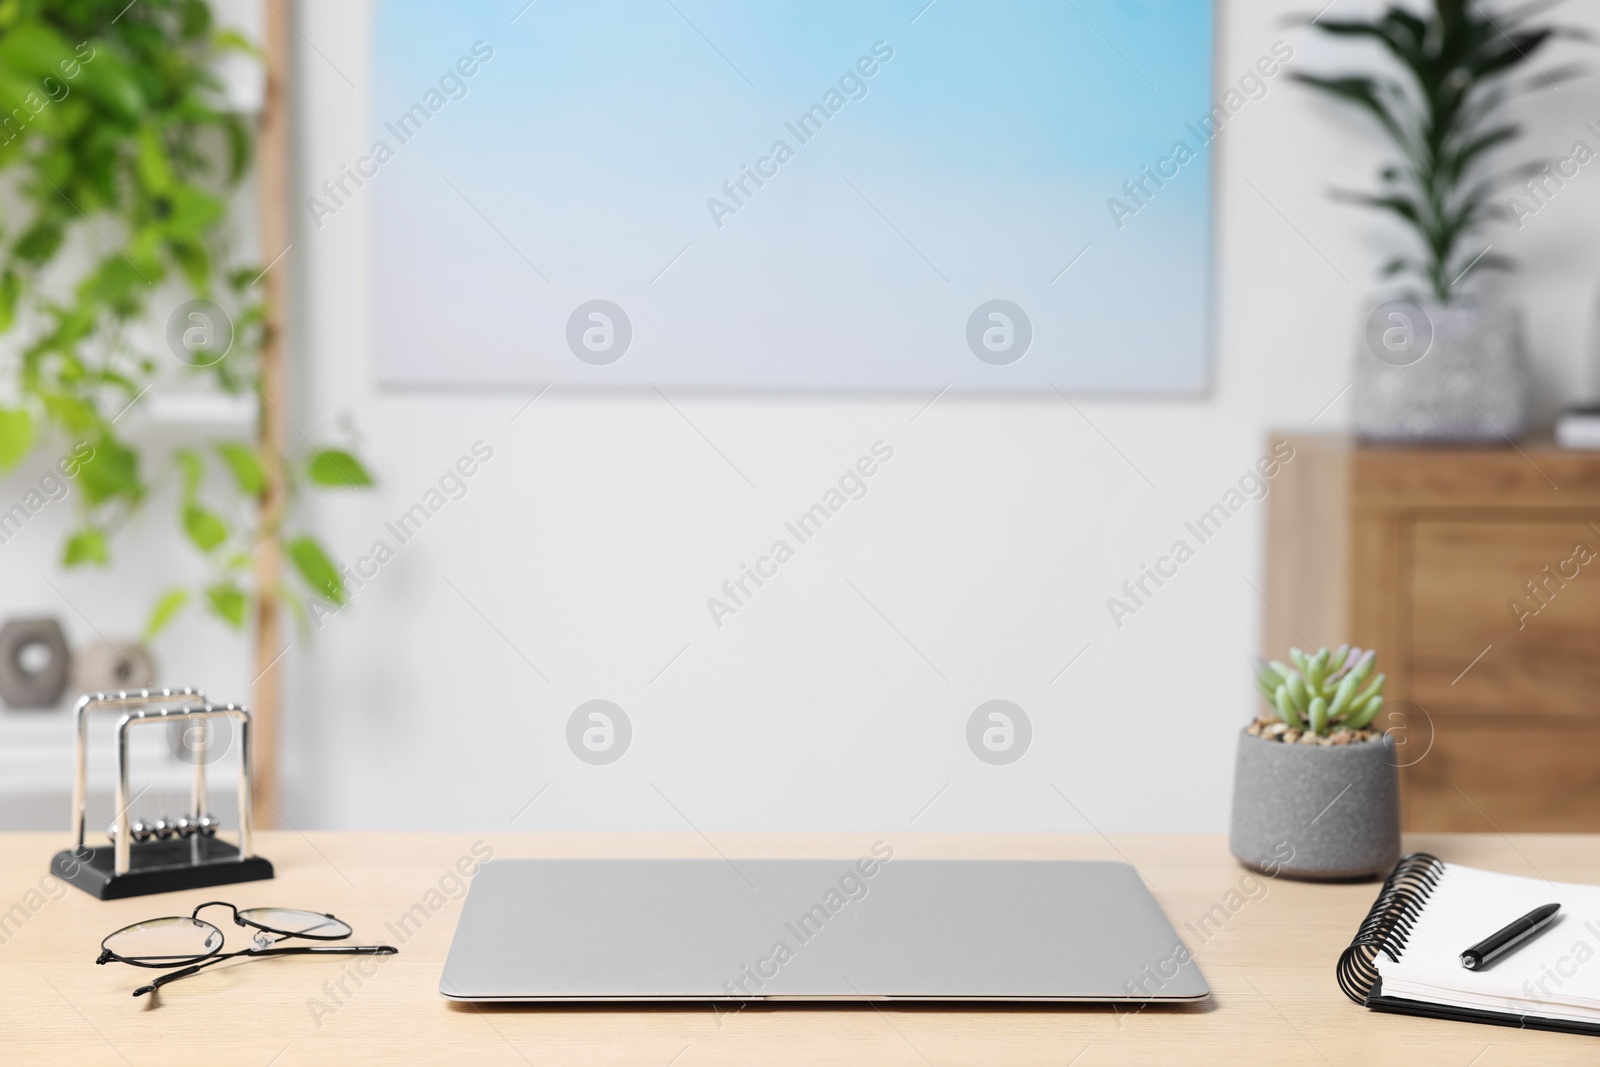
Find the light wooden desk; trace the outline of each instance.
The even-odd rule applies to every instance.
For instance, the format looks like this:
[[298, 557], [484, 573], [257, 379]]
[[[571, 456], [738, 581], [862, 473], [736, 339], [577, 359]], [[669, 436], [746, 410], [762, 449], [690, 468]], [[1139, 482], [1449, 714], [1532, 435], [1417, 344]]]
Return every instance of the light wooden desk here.
[[[1334, 983], [1333, 964], [1376, 895], [1376, 883], [1334, 886], [1255, 880], [1232, 862], [1219, 835], [887, 835], [898, 856], [1125, 858], [1140, 868], [1213, 986], [1211, 1001], [1191, 1008], [1031, 1007], [1008, 1009], [894, 1005], [756, 1006], [718, 1015], [711, 1007], [615, 1008], [472, 1007], [445, 1002], [436, 990], [461, 903], [448, 872], [481, 841], [499, 858], [539, 856], [713, 856], [705, 840], [693, 835], [316, 834], [262, 833], [260, 850], [277, 865], [277, 880], [106, 903], [58, 883], [33, 895], [64, 835], [0, 834], [0, 1063], [160, 1065], [203, 1062], [285, 1067], [307, 1064], [618, 1064], [686, 1067], [709, 1064], [1025, 1065], [1190, 1064], [1472, 1065], [1593, 1064], [1600, 1060], [1600, 1039], [1381, 1015], [1347, 1002]], [[330, 910], [353, 924], [357, 941], [394, 943], [402, 949], [335, 1003], [324, 984], [341, 978], [353, 957], [299, 957], [228, 964], [137, 1001], [129, 993], [153, 972], [93, 963], [102, 936], [125, 923], [187, 910], [207, 899]], [[1427, 835], [1406, 842], [1452, 861], [1561, 880], [1600, 882], [1600, 838], [1570, 835]], [[722, 835], [715, 846], [729, 856], [860, 856], [880, 834]], [[393, 931], [419, 904], [426, 919], [404, 940]]]

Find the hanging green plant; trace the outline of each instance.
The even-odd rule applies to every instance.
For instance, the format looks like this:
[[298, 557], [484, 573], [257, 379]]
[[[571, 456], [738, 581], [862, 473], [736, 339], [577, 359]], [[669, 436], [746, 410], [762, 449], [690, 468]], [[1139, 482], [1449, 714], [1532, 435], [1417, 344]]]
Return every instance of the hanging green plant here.
[[[78, 520], [62, 548], [64, 566], [109, 566], [116, 534], [171, 472], [179, 485], [178, 529], [206, 562], [208, 576], [197, 588], [175, 587], [161, 594], [148, 616], [146, 636], [158, 633], [193, 602], [234, 628], [242, 630], [254, 599], [269, 592], [304, 611], [304, 600], [287, 589], [252, 589], [251, 560], [263, 540], [283, 541], [306, 594], [342, 606], [346, 592], [338, 569], [315, 536], [291, 528], [294, 510], [269, 508], [269, 472], [282, 469], [291, 505], [302, 487], [357, 488], [373, 484], [365, 466], [347, 450], [307, 443], [304, 454], [277, 454], [256, 439], [197, 444], [152, 457], [117, 429], [119, 421], [180, 358], [217, 393], [261, 397], [260, 358], [266, 319], [258, 265], [238, 262], [228, 201], [250, 164], [255, 132], [244, 118], [228, 110], [212, 66], [227, 51], [256, 54], [251, 42], [215, 25], [206, 0], [0, 0], [0, 179], [7, 207], [0, 228], [0, 474], [50, 439], [73, 441]], [[171, 324], [152, 323], [152, 306], [167, 306], [188, 297]], [[170, 351], [138, 339], [152, 329]]]

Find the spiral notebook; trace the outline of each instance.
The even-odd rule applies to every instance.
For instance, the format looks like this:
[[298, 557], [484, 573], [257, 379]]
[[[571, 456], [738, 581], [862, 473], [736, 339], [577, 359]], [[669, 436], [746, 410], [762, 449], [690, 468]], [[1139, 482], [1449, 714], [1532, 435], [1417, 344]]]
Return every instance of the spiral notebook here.
[[[1416, 853], [1403, 858], [1387, 880], [1356, 936], [1339, 960], [1337, 975], [1342, 989], [1353, 1001], [1381, 1011], [1528, 1028], [1600, 1035], [1600, 887], [1516, 876], [1447, 863], [1430, 854]], [[1556, 921], [1523, 946], [1483, 970], [1468, 970], [1460, 964], [1461, 951], [1518, 917], [1550, 901], [1563, 906]]]

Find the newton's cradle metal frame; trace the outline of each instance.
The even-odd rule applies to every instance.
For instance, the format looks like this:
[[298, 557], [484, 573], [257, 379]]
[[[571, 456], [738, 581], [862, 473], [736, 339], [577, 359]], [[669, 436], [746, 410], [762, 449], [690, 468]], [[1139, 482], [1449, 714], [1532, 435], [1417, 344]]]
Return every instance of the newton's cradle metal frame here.
[[[185, 687], [154, 690], [147, 689], [83, 695], [75, 706], [75, 767], [72, 808], [75, 848], [56, 853], [51, 862], [51, 873], [102, 900], [273, 878], [272, 863], [253, 853], [252, 799], [254, 790], [251, 715], [247, 708], [235, 704], [213, 705], [200, 690]], [[204, 723], [194, 755], [190, 810], [172, 821], [164, 817], [148, 823], [130, 818], [131, 790], [129, 737], [132, 727], [154, 723], [167, 725], [185, 722]], [[108, 830], [109, 844], [86, 845], [88, 721], [92, 713], [120, 712], [115, 729], [116, 753], [115, 820]], [[212, 720], [231, 720], [237, 724], [240, 759], [237, 844], [218, 838], [218, 821], [207, 808], [207, 769]]]

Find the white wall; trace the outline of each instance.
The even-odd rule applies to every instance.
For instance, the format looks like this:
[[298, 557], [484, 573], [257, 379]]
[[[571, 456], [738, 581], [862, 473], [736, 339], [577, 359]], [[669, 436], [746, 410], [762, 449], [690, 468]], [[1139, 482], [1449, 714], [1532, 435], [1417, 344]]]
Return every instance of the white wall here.
[[[1343, 424], [1348, 367], [1382, 227], [1325, 197], [1328, 185], [1370, 183], [1378, 154], [1365, 127], [1276, 76], [1217, 139], [1217, 359], [1208, 396], [1153, 402], [1058, 397], [985, 399], [873, 396], [845, 398], [546, 393], [514, 421], [532, 395], [381, 393], [373, 385], [370, 197], [315, 228], [306, 214], [288, 257], [298, 295], [295, 425], [318, 438], [353, 420], [383, 483], [377, 492], [316, 498], [311, 516], [339, 555], [353, 562], [409, 507], [477, 440], [493, 446], [493, 460], [334, 617], [287, 655], [286, 813], [300, 827], [465, 827], [584, 828], [1216, 829], [1226, 825], [1234, 733], [1256, 709], [1245, 666], [1259, 639], [1263, 505], [1250, 504], [1119, 630], [1105, 604], [1258, 460], [1269, 428]], [[1584, 360], [1597, 267], [1590, 236], [1600, 222], [1600, 169], [1587, 169], [1521, 232], [1501, 231], [1502, 246], [1527, 260], [1511, 290], [1525, 305], [1544, 412], [1589, 383]], [[297, 105], [302, 196], [366, 149], [369, 3], [299, 4]], [[878, 439], [895, 449], [869, 488], [718, 630], [704, 603]], [[1282, 23], [1282, 5], [1256, 0], [1221, 5], [1218, 85], [1235, 81], [1281, 37], [1296, 48], [1291, 68], [1311, 68], [1328, 51]], [[633, 722], [632, 749], [612, 766], [587, 766], [567, 749], [564, 724], [576, 705], [598, 697], [618, 702]], [[981, 764], [965, 745], [967, 716], [993, 697], [1021, 704], [1035, 727], [1031, 751], [1010, 767]], [[1599, 113], [1590, 81], [1538, 99], [1523, 150], [1563, 151]], [[163, 642], [173, 669], [200, 677], [214, 665], [242, 691], [237, 651], [194, 625]], [[1600, 12], [1569, 6], [1562, 14], [1600, 27]]]

